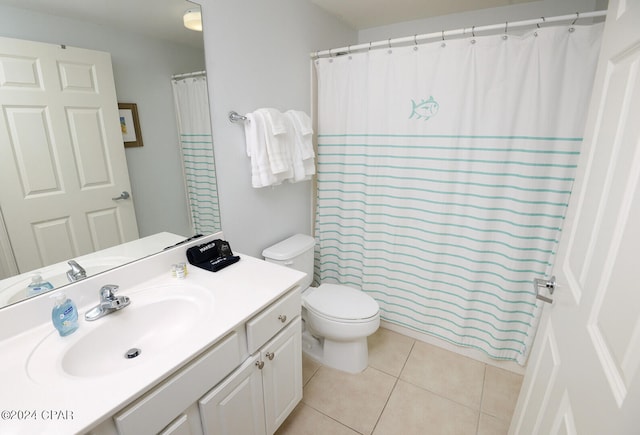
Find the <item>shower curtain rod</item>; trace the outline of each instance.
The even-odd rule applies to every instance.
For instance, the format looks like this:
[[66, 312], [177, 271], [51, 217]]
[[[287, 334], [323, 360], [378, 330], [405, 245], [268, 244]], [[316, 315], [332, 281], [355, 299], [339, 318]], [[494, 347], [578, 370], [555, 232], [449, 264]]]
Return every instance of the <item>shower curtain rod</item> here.
[[509, 29], [538, 25], [538, 28], [542, 24], [573, 20], [572, 25], [579, 19], [588, 18], [593, 18], [606, 16], [607, 10], [596, 11], [551, 17], [511, 22], [507, 22], [499, 24], [449, 30], [411, 36], [378, 41], [332, 49], [310, 53], [310, 57], [314, 59], [322, 57], [330, 57], [378, 47], [390, 47], [393, 45], [413, 43], [417, 45], [419, 41], [423, 41], [431, 39], [440, 39], [444, 40], [448, 37], [463, 35], [470, 33], [473, 37], [478, 32], [492, 31], [497, 30], [504, 30], [505, 35]]
[[193, 72], [189, 73], [177, 74], [171, 76], [171, 79], [178, 79], [206, 75], [206, 71], [204, 70], [202, 71]]

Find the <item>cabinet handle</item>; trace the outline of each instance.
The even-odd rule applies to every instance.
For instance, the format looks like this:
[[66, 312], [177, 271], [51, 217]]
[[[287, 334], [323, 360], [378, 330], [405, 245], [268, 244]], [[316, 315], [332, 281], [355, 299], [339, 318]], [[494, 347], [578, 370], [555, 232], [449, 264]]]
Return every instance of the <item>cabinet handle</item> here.
[[259, 369], [263, 369], [264, 365], [264, 362], [262, 361], [256, 361], [255, 364], [258, 368]]
[[275, 356], [276, 355], [272, 352], [268, 352], [267, 351], [266, 356], [269, 360], [273, 360], [273, 359]]
[[287, 319], [287, 316], [285, 315], [280, 315], [278, 316], [278, 320], [279, 320], [283, 323], [285, 323]]

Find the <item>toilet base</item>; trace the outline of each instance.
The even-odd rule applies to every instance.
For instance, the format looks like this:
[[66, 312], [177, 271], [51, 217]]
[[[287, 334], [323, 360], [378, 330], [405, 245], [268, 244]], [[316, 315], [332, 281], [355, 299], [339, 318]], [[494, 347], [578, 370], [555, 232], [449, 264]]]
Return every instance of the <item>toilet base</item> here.
[[307, 330], [303, 330], [302, 335], [302, 349], [305, 354], [317, 362], [322, 363], [323, 350], [322, 345], [322, 340], [315, 337]]
[[302, 335], [302, 349], [304, 353], [312, 359], [324, 365], [332, 368], [350, 373], [361, 373], [368, 365], [368, 351], [367, 338], [365, 337], [353, 341], [345, 342], [334, 341], [326, 339], [319, 339], [312, 336], [308, 330], [305, 330]]
[[345, 342], [328, 340], [325, 337], [323, 349], [323, 359], [325, 365], [350, 373], [360, 373], [368, 366], [368, 349], [367, 338], [363, 337], [352, 341]]

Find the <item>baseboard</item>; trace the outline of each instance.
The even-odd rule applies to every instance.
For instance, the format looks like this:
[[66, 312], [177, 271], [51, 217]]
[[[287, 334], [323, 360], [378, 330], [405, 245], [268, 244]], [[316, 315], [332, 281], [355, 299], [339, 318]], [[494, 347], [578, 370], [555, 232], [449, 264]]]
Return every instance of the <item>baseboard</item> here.
[[384, 328], [423, 342], [430, 344], [473, 359], [483, 363], [521, 375], [524, 375], [526, 368], [513, 361], [496, 360], [489, 357], [481, 351], [471, 348], [455, 345], [444, 340], [401, 326], [391, 323], [387, 321], [381, 320], [380, 326]]

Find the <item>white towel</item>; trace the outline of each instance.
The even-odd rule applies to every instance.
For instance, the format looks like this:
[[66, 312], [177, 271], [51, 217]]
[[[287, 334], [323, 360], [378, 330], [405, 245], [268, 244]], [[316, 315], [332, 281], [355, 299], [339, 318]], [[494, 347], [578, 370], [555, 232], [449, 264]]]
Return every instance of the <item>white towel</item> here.
[[284, 114], [289, 116], [294, 122], [296, 129], [304, 136], [313, 134], [312, 122], [310, 117], [305, 112], [296, 110], [289, 110]]
[[272, 132], [275, 135], [283, 134], [287, 133], [287, 127], [283, 115], [279, 110], [272, 108], [264, 108], [258, 109], [270, 124]]
[[246, 146], [247, 155], [251, 158], [252, 178], [252, 187], [257, 188], [265, 187], [271, 185], [278, 184], [278, 179], [271, 171], [265, 139], [264, 128], [264, 120], [258, 115], [251, 113], [244, 115], [248, 118], [244, 123]]
[[262, 116], [265, 122], [265, 139], [272, 173], [276, 174], [280, 174], [284, 173], [285, 178], [292, 176], [292, 160], [293, 140], [291, 128], [287, 128], [287, 123], [286, 119], [282, 113], [275, 109], [267, 108], [262, 108], [253, 113]]
[[295, 130], [296, 144], [300, 149], [303, 160], [315, 158], [314, 150], [312, 140], [312, 136], [313, 132], [311, 119], [305, 112], [293, 110], [289, 110], [285, 114], [291, 121]]
[[247, 154], [251, 159], [251, 183], [254, 188], [279, 185], [284, 181], [297, 182], [310, 179], [315, 172], [315, 158], [312, 141], [311, 119], [305, 113], [291, 110], [284, 114], [275, 109], [263, 108], [250, 113], [246, 114], [247, 120], [244, 124]]
[[[293, 159], [295, 170], [295, 174], [294, 181], [300, 181], [310, 179], [315, 172], [315, 157], [312, 140], [313, 129], [311, 127], [311, 120], [307, 114], [300, 111], [290, 110], [284, 113], [294, 130], [294, 148]], [[301, 177], [300, 173], [304, 174]]]

